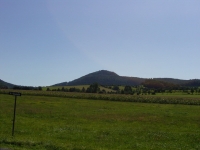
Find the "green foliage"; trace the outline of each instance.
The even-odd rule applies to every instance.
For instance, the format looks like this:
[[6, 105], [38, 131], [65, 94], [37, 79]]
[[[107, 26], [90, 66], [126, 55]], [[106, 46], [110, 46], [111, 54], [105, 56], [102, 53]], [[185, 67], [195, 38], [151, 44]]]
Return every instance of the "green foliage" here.
[[78, 88], [72, 87], [74, 88], [69, 88], [69, 92], [80, 92], [80, 89]]
[[40, 87], [39, 85], [38, 90], [40, 90], [41, 92], [42, 88], [41, 85]]
[[[47, 87], [43, 87], [43, 91], [58, 91], [58, 89], [65, 89], [60, 91], [69, 92], [82, 92], [82, 93], [86, 92], [86, 89], [91, 85], [79, 85], [77, 86], [64, 86], [64, 88], [61, 86], [55, 86]], [[103, 86], [99, 86], [100, 90], [99, 92], [102, 93], [107, 93], [111, 92], [109, 93], [113, 92], [111, 93], [117, 92], [111, 89], [106, 88], [108, 87]]]
[[113, 86], [113, 88], [112, 89], [116, 91], [119, 91], [120, 90], [119, 86], [115, 86], [117, 85]]
[[83, 87], [81, 91], [81, 92], [85, 92], [86, 91], [84, 87]]
[[124, 89], [124, 94], [132, 94], [132, 87], [130, 86], [125, 86]]
[[91, 86], [87, 88], [86, 92], [89, 93], [98, 93], [100, 90], [98, 83], [92, 83], [94, 84], [90, 85]]

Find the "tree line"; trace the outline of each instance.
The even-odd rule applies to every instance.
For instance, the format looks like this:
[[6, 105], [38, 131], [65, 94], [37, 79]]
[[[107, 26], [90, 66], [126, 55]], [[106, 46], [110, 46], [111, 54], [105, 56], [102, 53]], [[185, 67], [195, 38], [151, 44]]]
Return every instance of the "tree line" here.
[[[56, 91], [73, 92], [92, 93], [106, 93], [111, 94], [113, 93], [118, 94], [122, 94], [141, 95], [139, 94], [148, 95], [154, 95], [157, 93], [172, 93], [176, 91], [177, 92], [178, 91], [187, 94], [200, 94], [200, 89], [198, 85], [199, 80], [191, 80], [190, 84], [188, 85], [180, 85], [167, 82], [163, 81], [160, 81], [152, 79], [146, 79], [144, 82], [137, 86], [132, 86], [126, 85], [128, 86], [123, 86], [123, 88], [119, 86], [113, 85], [115, 86], [106, 86], [100, 85], [103, 87], [104, 87], [111, 90], [110, 91], [103, 89], [101, 91], [100, 86], [98, 83], [94, 83], [89, 86], [88, 88], [82, 87], [82, 89], [74, 87], [68, 88], [63, 87], [61, 88], [53, 89], [47, 88], [47, 91]], [[22, 90], [42, 90], [42, 87], [40, 86], [36, 87], [28, 86], [14, 86], [13, 89]], [[6, 89], [9, 87], [4, 86], [0, 86], [0, 89]]]
[[58, 91], [69, 92], [73, 92], [92, 93], [98, 93], [117, 94], [121, 94], [140, 95], [154, 95], [157, 93], [172, 93], [176, 91], [181, 92], [187, 94], [192, 94], [197, 93], [195, 94], [200, 94], [200, 88], [196, 87], [186, 87], [182, 86], [182, 87], [171, 84], [164, 85], [160, 83], [149, 81], [144, 84], [145, 85], [133, 86], [124, 86], [124, 87], [120, 89], [120, 86], [105, 86], [101, 85], [101, 86], [111, 90], [112, 91], [107, 91], [104, 89], [100, 90], [100, 85], [97, 83], [92, 84], [87, 88], [82, 87], [82, 89], [76, 88], [75, 87], [67, 88], [62, 87], [62, 88], [53, 89], [47, 88], [47, 91]]
[[22, 90], [42, 90], [42, 87], [40, 86], [36, 87], [30, 86], [14, 86], [13, 89]]

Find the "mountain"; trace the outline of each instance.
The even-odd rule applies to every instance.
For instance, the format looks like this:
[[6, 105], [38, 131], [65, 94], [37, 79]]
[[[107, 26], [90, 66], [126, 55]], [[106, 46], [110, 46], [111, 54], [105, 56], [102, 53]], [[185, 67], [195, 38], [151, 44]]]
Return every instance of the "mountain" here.
[[[68, 86], [83, 85], [90, 85], [94, 83], [97, 83], [101, 85], [128, 85], [133, 86], [140, 85], [147, 81], [149, 82], [149, 80], [159, 81], [160, 82], [155, 82], [156, 84], [160, 83], [159, 84], [170, 86], [168, 85], [172, 86], [172, 85], [176, 87], [177, 85], [181, 86], [194, 87], [200, 86], [200, 81], [199, 79], [185, 80], [170, 78], [150, 78], [152, 79], [134, 77], [120, 76], [117, 74], [113, 72], [105, 70], [101, 70], [99, 71], [93, 72], [74, 80], [67, 83], [68, 82], [64, 82], [53, 85], [54, 86], [63, 86], [70, 85]], [[153, 83], [152, 81], [151, 83]]]
[[[94, 83], [98, 83], [98, 84], [107, 86], [116, 85], [122, 85], [122, 86], [126, 85], [135, 86], [143, 84], [143, 85], [148, 84], [150, 87], [152, 84], [155, 85], [161, 85], [169, 87], [167, 86], [172, 86], [172, 83], [175, 88], [178, 84], [178, 86], [193, 87], [200, 87], [200, 79], [183, 80], [179, 79], [169, 78], [151, 78], [151, 79], [135, 77], [119, 76], [119, 75], [113, 72], [105, 70], [101, 70], [99, 71], [93, 72], [74, 80], [69, 82], [66, 82], [58, 83], [51, 86], [63, 86], [70, 85], [68, 86], [83, 85], [90, 85]], [[0, 88], [12, 88], [17, 85], [12, 84], [4, 81], [0, 79]], [[154, 82], [155, 81], [160, 81], [158, 82]], [[150, 80], [153, 80], [153, 82], [152, 81]]]
[[63, 83], [58, 83], [51, 86], [67, 86], [68, 84], [68, 82], [61, 82]]
[[[105, 70], [99, 70], [101, 71], [94, 72], [86, 75], [74, 80], [67, 83], [67, 85], [73, 86], [78, 85], [89, 85], [95, 83], [95, 82], [101, 85], [128, 85], [133, 86], [141, 84], [144, 80], [143, 78], [131, 77], [120, 76], [117, 74], [116, 73]], [[57, 85], [62, 86], [66, 85], [66, 82], [62, 82], [64, 83], [56, 84]]]
[[11, 88], [12, 88], [16, 85], [9, 83], [8, 83], [0, 79], [0, 88], [6, 88], [4, 87]]

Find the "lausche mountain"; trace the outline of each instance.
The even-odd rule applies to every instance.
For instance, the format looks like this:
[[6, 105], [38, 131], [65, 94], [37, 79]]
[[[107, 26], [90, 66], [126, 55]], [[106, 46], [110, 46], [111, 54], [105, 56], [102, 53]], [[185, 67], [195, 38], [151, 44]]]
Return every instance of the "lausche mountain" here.
[[[150, 78], [152, 79], [135, 77], [120, 76], [117, 74], [113, 72], [105, 70], [101, 70], [99, 71], [93, 72], [72, 81], [68, 82], [63, 82], [52, 85], [53, 86], [66, 86], [85, 85], [90, 85], [94, 83], [97, 83], [101, 85], [110, 86], [115, 85], [119, 86], [120, 85], [124, 86], [126, 85], [133, 86], [150, 84], [160, 84], [158, 85], [165, 84], [166, 87], [167, 86], [171, 84], [174, 84], [174, 86], [196, 87], [200, 87], [200, 80], [198, 79], [183, 80], [179, 79], [169, 78]], [[3, 88], [12, 88], [17, 85], [12, 84], [4, 81], [0, 79], [0, 89]], [[155, 82], [153, 82], [149, 80], [157, 81]]]
[[[83, 85], [89, 85], [95, 83], [97, 83], [101, 85], [128, 85], [133, 86], [140, 85], [148, 79], [146, 78], [130, 77], [124, 76], [120, 76], [117, 74], [113, 72], [105, 70], [101, 70], [99, 71], [93, 72], [72, 81], [68, 82], [64, 82], [53, 85], [54, 86], [63, 86], [70, 85], [68, 86]], [[162, 82], [163, 85], [164, 81], [166, 84], [169, 83], [176, 85], [185, 86], [195, 87], [200, 86], [200, 81], [199, 79], [185, 80], [170, 78], [152, 78], [150, 79]]]
[[[126, 77], [117, 75], [116, 73], [104, 70], [99, 70], [101, 71], [94, 72], [86, 75], [74, 80], [67, 83], [67, 85], [72, 85], [70, 86], [77, 85], [89, 85], [95, 83], [95, 82], [101, 85], [128, 85], [133, 86], [141, 84], [144, 80], [145, 79], [134, 77]], [[66, 82], [62, 82], [64, 83], [57, 84], [55, 85], [64, 86], [66, 85]]]

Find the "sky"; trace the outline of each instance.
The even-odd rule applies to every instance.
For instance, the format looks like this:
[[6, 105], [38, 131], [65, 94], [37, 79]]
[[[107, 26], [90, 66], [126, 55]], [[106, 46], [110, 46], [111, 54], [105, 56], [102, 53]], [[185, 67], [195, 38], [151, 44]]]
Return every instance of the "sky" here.
[[0, 79], [17, 85], [32, 86], [47, 86], [62, 82], [66, 82], [71, 81], [89, 73], [101, 70], [108, 70], [116, 73], [121, 76], [149, 78], [163, 77], [185, 79], [200, 79], [200, 11], [200, 0], [99, 0], [61, 0], [57, 1], [53, 0], [0, 0]]

